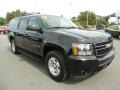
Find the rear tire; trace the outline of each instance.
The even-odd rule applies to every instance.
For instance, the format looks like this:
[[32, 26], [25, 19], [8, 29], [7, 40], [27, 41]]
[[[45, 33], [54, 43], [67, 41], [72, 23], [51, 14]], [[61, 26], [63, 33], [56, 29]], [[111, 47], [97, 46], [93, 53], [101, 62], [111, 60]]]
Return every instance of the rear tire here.
[[18, 54], [18, 49], [16, 45], [15, 44], [14, 38], [12, 41], [11, 39], [11, 50], [14, 54]]
[[60, 82], [66, 79], [67, 79], [68, 74], [66, 69], [65, 60], [64, 56], [61, 54], [61, 52], [54, 50], [56, 51], [52, 51], [47, 54], [45, 62], [46, 67], [47, 71], [48, 72], [50, 77], [54, 80], [58, 82]]
[[115, 38], [120, 39], [120, 33], [119, 35], [115, 36]]

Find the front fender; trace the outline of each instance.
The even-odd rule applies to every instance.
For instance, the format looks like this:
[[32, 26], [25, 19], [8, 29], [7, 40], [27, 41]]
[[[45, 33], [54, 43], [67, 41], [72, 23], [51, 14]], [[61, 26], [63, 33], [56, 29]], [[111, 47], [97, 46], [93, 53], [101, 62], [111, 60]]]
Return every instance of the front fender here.
[[72, 47], [72, 43], [77, 43], [78, 41], [79, 40], [71, 36], [60, 34], [62, 33], [51, 32], [49, 31], [45, 33], [45, 38], [43, 39], [43, 43], [46, 44], [52, 44], [60, 47], [64, 49], [66, 53], [70, 53], [68, 52], [70, 51]]

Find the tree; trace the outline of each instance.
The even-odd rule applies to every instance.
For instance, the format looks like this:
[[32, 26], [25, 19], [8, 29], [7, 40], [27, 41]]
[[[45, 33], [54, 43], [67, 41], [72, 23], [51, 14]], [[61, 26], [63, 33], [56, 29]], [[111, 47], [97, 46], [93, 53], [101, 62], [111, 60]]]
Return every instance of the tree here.
[[97, 24], [100, 25], [102, 24], [106, 26], [106, 27], [109, 26], [108, 20], [110, 16], [110, 15], [102, 17], [101, 16], [98, 20], [97, 18]]
[[77, 21], [77, 17], [72, 17], [72, 21], [75, 22]]
[[95, 25], [96, 23], [96, 17], [94, 13], [90, 11], [86, 11], [84, 12], [80, 12], [80, 15], [78, 16], [78, 20], [82, 26], [86, 26], [87, 24], [87, 16], [88, 18], [88, 25]]
[[1, 17], [0, 18], [0, 26], [5, 24], [5, 19]]
[[[102, 24], [106, 26], [104, 27], [108, 27], [109, 25], [108, 21], [110, 17], [116, 16], [115, 15], [115, 13], [112, 14], [107, 16], [103, 16], [95, 15], [96, 14], [90, 11], [83, 11], [85, 12], [80, 12], [80, 16], [79, 14], [78, 17], [74, 17], [71, 19], [76, 25], [80, 26], [81, 25], [85, 27], [87, 26], [87, 19], [88, 19], [88, 25], [97, 25], [95, 24], [99, 25], [103, 25]], [[88, 18], [87, 18], [87, 17], [88, 17]]]
[[23, 12], [19, 10], [15, 10], [17, 11], [7, 12], [6, 17], [6, 21], [7, 23], [12, 19], [16, 17], [23, 16], [27, 14], [24, 10]]
[[77, 17], [74, 17], [71, 19], [73, 23], [74, 22], [78, 27], [80, 25]]
[[108, 19], [109, 21], [110, 15], [109, 15], [104, 17], [105, 23], [104, 25], [107, 27], [109, 26]]

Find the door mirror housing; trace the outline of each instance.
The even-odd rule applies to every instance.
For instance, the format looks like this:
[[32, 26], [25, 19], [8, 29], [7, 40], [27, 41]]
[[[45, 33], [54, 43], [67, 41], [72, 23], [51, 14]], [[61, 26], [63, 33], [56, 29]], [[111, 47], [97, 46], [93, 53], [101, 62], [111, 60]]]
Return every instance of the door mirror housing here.
[[35, 31], [42, 33], [43, 33], [43, 32], [42, 28], [38, 25], [28, 25], [26, 28], [26, 30]]

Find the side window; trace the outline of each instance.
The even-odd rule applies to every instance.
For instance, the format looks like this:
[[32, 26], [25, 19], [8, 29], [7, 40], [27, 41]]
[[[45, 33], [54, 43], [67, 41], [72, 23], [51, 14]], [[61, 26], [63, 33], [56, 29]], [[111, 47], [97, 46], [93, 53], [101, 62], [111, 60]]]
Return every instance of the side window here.
[[40, 26], [40, 22], [37, 17], [30, 17], [28, 24], [28, 26], [35, 28], [39, 28]]
[[18, 29], [18, 26], [20, 18], [16, 18], [12, 20], [11, 20], [9, 24], [9, 28], [12, 29]]
[[19, 25], [19, 29], [21, 30], [25, 30], [27, 26], [28, 21], [28, 17], [24, 17], [22, 18], [21, 19]]

